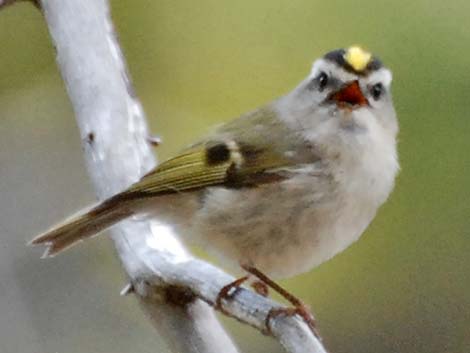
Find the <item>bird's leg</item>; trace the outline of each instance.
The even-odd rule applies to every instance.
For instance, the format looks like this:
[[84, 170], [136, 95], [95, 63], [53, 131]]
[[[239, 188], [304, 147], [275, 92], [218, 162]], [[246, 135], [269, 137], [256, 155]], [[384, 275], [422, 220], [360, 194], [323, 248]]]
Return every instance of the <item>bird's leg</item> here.
[[321, 337], [319, 336], [314, 317], [307, 306], [302, 301], [282, 287], [256, 268], [255, 267], [241, 264], [242, 268], [247, 272], [256, 277], [268, 287], [272, 289], [279, 294], [293, 305], [293, 308], [275, 308], [271, 309], [266, 318], [266, 325], [269, 333], [271, 332], [270, 325], [270, 320], [275, 317], [281, 315], [285, 315], [292, 316], [296, 314], [303, 318], [306, 323], [317, 338]]
[[302, 301], [293, 295], [285, 289], [271, 279], [269, 277], [253, 266], [241, 265], [244, 270], [259, 279], [259, 281], [263, 283], [268, 287], [274, 290], [288, 301], [295, 307], [303, 305]]
[[300, 305], [302, 306], [297, 306], [288, 308], [282, 307], [284, 308], [272, 308], [266, 317], [265, 322], [267, 329], [268, 334], [272, 333], [270, 321], [274, 318], [280, 315], [290, 316], [299, 315], [304, 321], [308, 326], [311, 331], [315, 336], [315, 337], [321, 341], [320, 335], [318, 331], [315, 319], [309, 308], [304, 304]]
[[243, 276], [226, 285], [220, 290], [218, 294], [214, 305], [215, 309], [227, 314], [223, 308], [222, 305], [222, 300], [227, 299], [231, 299], [238, 289], [249, 277], [250, 276]]

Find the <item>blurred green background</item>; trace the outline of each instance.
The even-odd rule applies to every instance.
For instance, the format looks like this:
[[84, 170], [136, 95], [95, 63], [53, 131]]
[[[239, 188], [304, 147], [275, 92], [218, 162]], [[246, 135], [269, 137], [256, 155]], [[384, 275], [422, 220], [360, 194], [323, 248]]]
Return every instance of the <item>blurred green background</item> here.
[[[116, 0], [112, 2], [113, 15], [137, 91], [150, 120], [152, 131], [164, 138], [164, 144], [157, 151], [162, 160], [218, 122], [232, 118], [292, 89], [309, 71], [312, 60], [331, 49], [359, 43], [377, 53], [394, 72], [394, 95], [401, 126], [399, 150], [402, 168], [394, 193], [358, 243], [312, 272], [281, 282], [311, 305], [317, 317], [327, 347], [334, 353], [371, 352], [435, 352], [470, 353], [470, 98], [470, 1], [330, 1], [294, 0], [288, 1], [164, 0]], [[21, 3], [0, 11], [0, 353], [98, 352], [167, 352], [133, 298], [120, 298], [119, 291], [126, 281], [108, 238], [92, 241], [50, 261], [39, 261], [40, 251], [24, 247], [27, 240], [40, 231], [94, 200], [82, 157], [79, 138], [70, 105], [54, 60], [55, 55], [41, 14], [30, 5]], [[231, 320], [223, 319], [243, 352], [282, 352], [281, 348], [272, 340]]]

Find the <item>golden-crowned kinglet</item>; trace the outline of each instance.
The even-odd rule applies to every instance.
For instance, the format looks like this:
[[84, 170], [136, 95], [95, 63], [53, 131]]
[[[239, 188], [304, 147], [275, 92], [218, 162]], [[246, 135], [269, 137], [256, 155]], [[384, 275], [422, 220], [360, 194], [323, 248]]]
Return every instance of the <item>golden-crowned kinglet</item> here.
[[223, 125], [214, 132], [157, 167], [128, 189], [102, 202], [90, 210], [65, 222], [32, 240], [32, 244], [48, 245], [46, 256], [51, 256], [110, 227], [121, 220], [136, 214], [148, 215], [174, 227], [178, 234], [195, 240], [233, 263], [249, 264], [274, 277], [288, 277], [310, 269], [337, 254], [359, 238], [391, 191], [399, 165], [397, 160], [396, 141], [398, 126], [390, 90], [392, 75], [377, 58], [356, 46], [330, 52], [315, 62], [310, 75], [288, 94], [256, 110]]

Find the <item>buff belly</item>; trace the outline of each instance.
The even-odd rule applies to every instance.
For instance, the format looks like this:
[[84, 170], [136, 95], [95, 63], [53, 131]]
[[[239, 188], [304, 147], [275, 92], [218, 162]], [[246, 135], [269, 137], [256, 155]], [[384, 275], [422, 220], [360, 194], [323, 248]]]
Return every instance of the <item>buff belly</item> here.
[[[283, 181], [250, 188], [230, 189], [222, 187], [212, 187], [198, 193], [176, 194], [160, 199], [158, 203], [145, 206], [146, 210], [152, 209], [151, 215], [173, 226], [183, 239], [201, 246], [221, 258], [222, 262], [236, 270], [240, 268], [240, 264], [252, 265], [274, 278], [289, 277], [307, 271], [329, 259], [358, 239], [374, 217], [378, 208], [385, 200], [393, 185], [393, 178], [378, 178], [360, 165], [356, 172], [346, 177], [339, 167], [333, 170], [317, 165], [310, 165], [290, 172], [290, 177]], [[384, 168], [378, 168], [381, 173]], [[373, 175], [367, 178], [363, 175]]]
[[375, 209], [350, 198], [346, 193], [341, 193], [332, 185], [331, 180], [318, 179], [307, 182], [294, 181], [268, 185], [252, 189], [238, 190], [214, 188], [205, 196], [204, 205], [197, 213], [188, 231], [202, 246], [220, 256], [222, 260], [237, 268], [240, 263], [252, 265], [274, 278], [283, 278], [307, 271], [325, 261], [344, 249], [358, 239], [375, 214]]

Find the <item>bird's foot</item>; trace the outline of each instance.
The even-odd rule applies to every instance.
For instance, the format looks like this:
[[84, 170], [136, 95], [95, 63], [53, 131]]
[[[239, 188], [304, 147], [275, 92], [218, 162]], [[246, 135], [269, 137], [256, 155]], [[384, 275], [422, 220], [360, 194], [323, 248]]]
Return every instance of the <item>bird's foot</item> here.
[[299, 315], [307, 325], [314, 335], [320, 340], [321, 340], [316, 324], [316, 320], [311, 312], [308, 307], [303, 304], [299, 306], [284, 308], [275, 308], [271, 309], [266, 317], [265, 322], [268, 334], [272, 336], [271, 320], [278, 316], [284, 315], [285, 316], [292, 316]]
[[265, 285], [266, 289], [270, 288], [279, 294], [294, 306], [290, 308], [275, 308], [271, 309], [266, 318], [266, 325], [268, 334], [272, 334], [270, 322], [274, 317], [281, 315], [285, 315], [289, 316], [298, 315], [303, 318], [303, 319], [317, 338], [320, 338], [314, 317], [308, 307], [298, 298], [279, 285], [255, 267], [246, 265], [241, 265], [244, 270], [252, 275]]
[[215, 309], [220, 311], [225, 314], [229, 314], [223, 309], [222, 302], [224, 300], [231, 299], [239, 288], [248, 278], [248, 276], [243, 276], [224, 286], [219, 292], [216, 299], [214, 307]]

